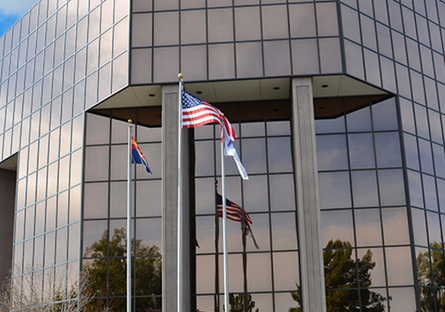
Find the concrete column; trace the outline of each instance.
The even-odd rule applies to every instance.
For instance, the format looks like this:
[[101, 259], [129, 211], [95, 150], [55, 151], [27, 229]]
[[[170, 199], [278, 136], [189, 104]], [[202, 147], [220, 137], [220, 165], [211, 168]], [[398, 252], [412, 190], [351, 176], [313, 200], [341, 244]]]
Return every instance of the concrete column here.
[[0, 245], [0, 284], [1, 286], [8, 276], [12, 267], [12, 254], [13, 238], [15, 203], [16, 177], [16, 172], [11, 170], [0, 169], [0, 236], [2, 241]]
[[[179, 116], [178, 93], [179, 86], [178, 85], [167, 85], [162, 87], [162, 128], [163, 150], [163, 207], [163, 231], [162, 244], [163, 262], [162, 273], [163, 311], [168, 312], [177, 312], [177, 233], [178, 229], [177, 222], [178, 194], [178, 120]], [[184, 286], [183, 291], [183, 300], [182, 304], [184, 312], [190, 312], [190, 288], [189, 223], [189, 177], [188, 154], [188, 130], [182, 130], [182, 141], [183, 195], [183, 214], [184, 218], [183, 222], [184, 226], [183, 231], [183, 258], [184, 262], [183, 275]]]
[[295, 182], [297, 206], [301, 275], [301, 283], [303, 312], [326, 312], [326, 307], [325, 285], [323, 262], [320, 216], [318, 189], [318, 175], [316, 154], [315, 131], [313, 105], [312, 78], [293, 78], [292, 83], [292, 118], [293, 146], [295, 174]]

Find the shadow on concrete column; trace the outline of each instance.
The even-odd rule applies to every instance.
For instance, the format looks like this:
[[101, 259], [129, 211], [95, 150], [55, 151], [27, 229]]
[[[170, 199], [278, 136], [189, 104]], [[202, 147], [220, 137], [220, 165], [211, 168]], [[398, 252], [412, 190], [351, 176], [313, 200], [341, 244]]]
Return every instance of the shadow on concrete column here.
[[7, 279], [12, 268], [12, 252], [13, 240], [14, 218], [15, 197], [16, 183], [16, 171], [10, 170], [0, 169], [0, 236], [1, 240], [0, 247], [0, 286]]

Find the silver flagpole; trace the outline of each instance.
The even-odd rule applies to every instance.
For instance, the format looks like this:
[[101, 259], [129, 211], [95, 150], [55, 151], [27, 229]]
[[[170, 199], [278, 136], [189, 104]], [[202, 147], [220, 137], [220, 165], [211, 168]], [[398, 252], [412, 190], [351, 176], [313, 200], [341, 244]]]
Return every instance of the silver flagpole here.
[[[227, 237], [226, 220], [227, 216], [226, 207], [225, 182], [225, 173], [224, 150], [224, 136], [225, 134], [224, 121], [222, 121], [222, 128], [223, 126], [221, 145], [221, 161], [222, 189], [223, 223], [223, 239], [224, 271], [224, 298], [225, 306], [224, 308], [225, 312], [229, 311], [229, 296], [228, 275], [228, 262], [227, 241]], [[223, 113], [220, 115], [224, 117]]]
[[130, 118], [128, 121], [129, 125], [128, 130], [128, 163], [127, 178], [128, 182], [127, 189], [127, 312], [131, 312], [131, 276], [132, 272], [131, 268], [132, 266], [131, 257], [132, 253], [131, 246], [131, 190], [131, 174], [132, 152], [132, 143], [131, 139], [132, 133], [132, 121]]
[[178, 220], [177, 218], [178, 226], [178, 240], [177, 242], [178, 246], [177, 250], [178, 254], [177, 257], [178, 265], [177, 269], [178, 273], [177, 278], [177, 311], [182, 312], [183, 294], [183, 245], [182, 241], [183, 237], [183, 218], [182, 195], [182, 156], [182, 142], [181, 137], [182, 131], [182, 90], [183, 76], [180, 72], [178, 75], [179, 81], [178, 104], [179, 115], [178, 122]]

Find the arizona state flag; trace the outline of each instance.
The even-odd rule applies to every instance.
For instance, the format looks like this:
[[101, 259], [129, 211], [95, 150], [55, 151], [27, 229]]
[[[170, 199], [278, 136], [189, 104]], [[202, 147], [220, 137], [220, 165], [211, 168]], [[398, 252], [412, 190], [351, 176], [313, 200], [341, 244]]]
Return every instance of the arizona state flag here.
[[146, 171], [152, 174], [152, 172], [149, 167], [148, 163], [146, 159], [135, 140], [133, 136], [134, 135], [131, 135], [132, 147], [132, 163], [144, 164], [146, 168]]

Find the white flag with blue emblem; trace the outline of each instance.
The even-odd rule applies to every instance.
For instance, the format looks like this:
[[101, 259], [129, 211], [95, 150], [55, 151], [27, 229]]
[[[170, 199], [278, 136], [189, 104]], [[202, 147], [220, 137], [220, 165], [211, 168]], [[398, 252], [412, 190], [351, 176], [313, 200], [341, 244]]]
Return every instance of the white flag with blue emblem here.
[[[232, 156], [237, 166], [239, 172], [241, 176], [244, 180], [248, 180], [248, 176], [246, 171], [240, 160], [236, 150], [233, 143], [226, 130], [226, 127], [224, 127], [224, 138], [223, 136], [224, 144], [224, 155], [227, 156]], [[226, 125], [227, 123], [231, 129], [231, 126], [227, 118], [223, 117]]]

